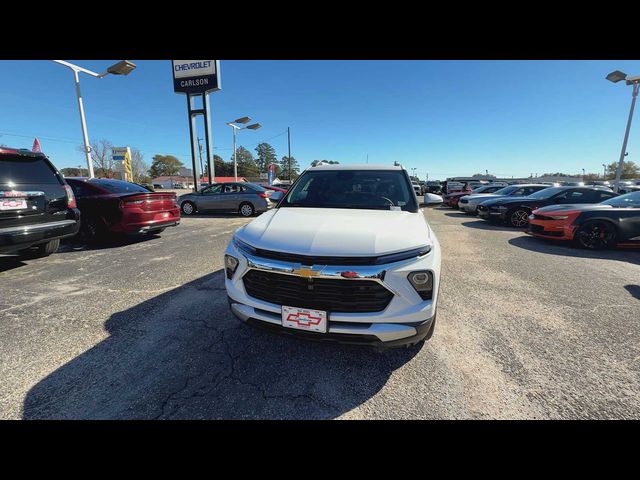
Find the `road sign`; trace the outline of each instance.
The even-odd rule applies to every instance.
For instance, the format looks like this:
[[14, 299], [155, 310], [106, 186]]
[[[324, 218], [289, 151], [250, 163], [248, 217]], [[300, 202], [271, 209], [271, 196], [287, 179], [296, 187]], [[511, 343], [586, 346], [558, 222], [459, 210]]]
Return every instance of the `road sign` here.
[[112, 159], [120, 166], [120, 170], [123, 176], [123, 180], [133, 182], [133, 177], [131, 155], [130, 147], [112, 147]]
[[221, 84], [219, 60], [172, 60], [172, 65], [174, 85], [174, 92], [178, 93], [195, 94], [203, 94], [207, 92], [221, 90]]

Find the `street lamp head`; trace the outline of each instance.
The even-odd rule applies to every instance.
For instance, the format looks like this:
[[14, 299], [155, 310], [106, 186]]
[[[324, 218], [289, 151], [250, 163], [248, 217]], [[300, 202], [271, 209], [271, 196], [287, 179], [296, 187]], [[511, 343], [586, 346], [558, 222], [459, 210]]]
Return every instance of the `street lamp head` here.
[[250, 125], [246, 127], [245, 128], [253, 130], [256, 130], [262, 127], [261, 126], [259, 123], [255, 123], [255, 124]]
[[250, 117], [246, 116], [235, 120], [234, 121], [233, 123], [237, 123], [244, 124], [248, 123], [251, 119]]
[[116, 75], [127, 75], [133, 71], [136, 67], [135, 64], [126, 60], [123, 60], [109, 67], [107, 70], [108, 73]]
[[618, 70], [617, 70], [610, 73], [606, 76], [606, 79], [614, 83], [616, 83], [627, 78], [627, 74]]

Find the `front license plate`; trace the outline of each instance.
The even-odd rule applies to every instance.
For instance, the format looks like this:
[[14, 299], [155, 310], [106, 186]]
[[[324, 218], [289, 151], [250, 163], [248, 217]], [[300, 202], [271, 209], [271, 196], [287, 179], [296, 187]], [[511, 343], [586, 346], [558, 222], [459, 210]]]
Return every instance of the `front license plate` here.
[[2, 199], [0, 202], [0, 210], [12, 210], [27, 209], [27, 203], [26, 199]]
[[282, 325], [285, 327], [321, 333], [326, 333], [327, 329], [327, 312], [318, 310], [307, 309], [295, 307], [283, 306], [282, 309]]

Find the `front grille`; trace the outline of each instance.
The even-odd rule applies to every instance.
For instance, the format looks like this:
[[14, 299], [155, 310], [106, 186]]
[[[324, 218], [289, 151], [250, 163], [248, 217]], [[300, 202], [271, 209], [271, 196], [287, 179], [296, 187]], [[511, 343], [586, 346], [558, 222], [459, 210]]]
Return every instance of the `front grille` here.
[[540, 225], [532, 224], [529, 225], [531, 231], [535, 233], [544, 233], [544, 227]]
[[346, 280], [315, 278], [307, 278], [296, 276], [256, 270], [250, 270], [243, 276], [243, 282], [248, 295], [254, 298], [275, 304], [295, 307], [316, 309], [331, 312], [360, 313], [369, 312], [379, 312], [385, 309], [393, 297], [392, 293], [380, 284], [374, 281], [366, 280]]

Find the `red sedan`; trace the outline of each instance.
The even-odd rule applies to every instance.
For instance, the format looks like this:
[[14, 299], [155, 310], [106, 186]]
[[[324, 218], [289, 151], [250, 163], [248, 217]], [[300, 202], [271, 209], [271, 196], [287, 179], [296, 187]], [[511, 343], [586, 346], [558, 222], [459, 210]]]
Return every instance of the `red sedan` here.
[[176, 194], [172, 192], [162, 193], [153, 192], [142, 186], [129, 182], [111, 179], [90, 179], [69, 178], [65, 179], [74, 192], [81, 214], [81, 232], [88, 241], [113, 233], [126, 234], [157, 234], [162, 232], [166, 227], [178, 225], [180, 221], [180, 210], [176, 202]]

